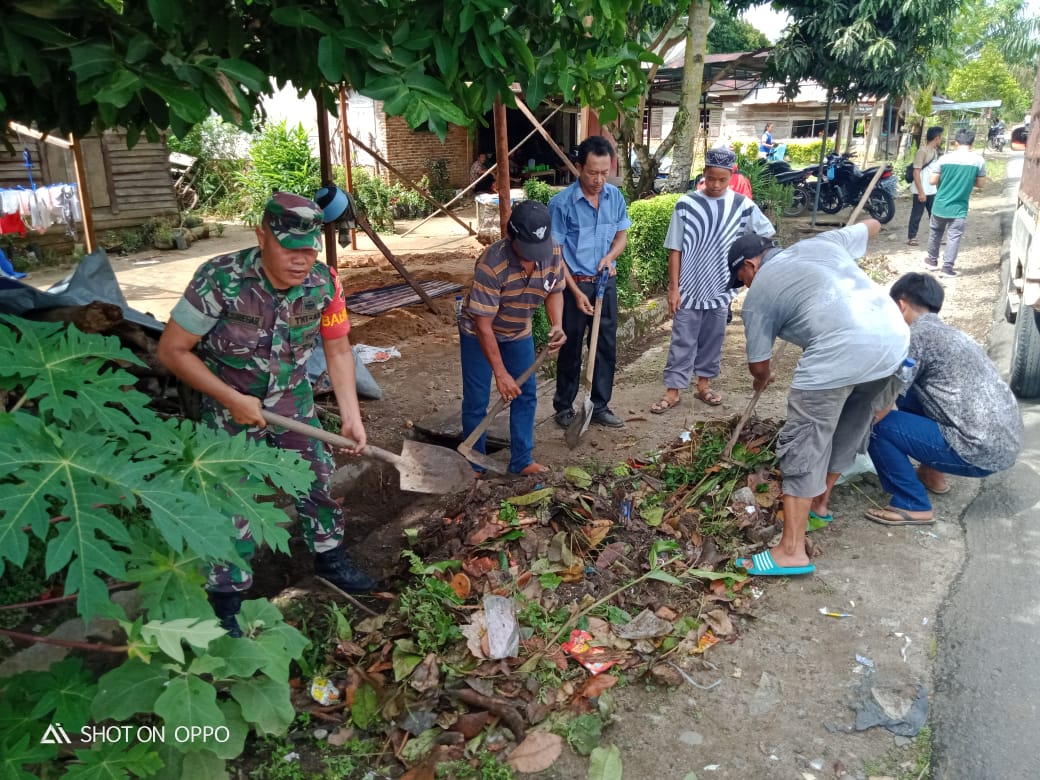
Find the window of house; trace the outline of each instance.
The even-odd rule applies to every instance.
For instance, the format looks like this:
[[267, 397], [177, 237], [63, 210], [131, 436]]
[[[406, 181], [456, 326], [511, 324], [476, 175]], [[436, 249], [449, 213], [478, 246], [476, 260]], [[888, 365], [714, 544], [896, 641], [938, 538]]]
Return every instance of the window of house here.
[[837, 132], [838, 126], [838, 119], [832, 118], [829, 123], [825, 123], [823, 118], [810, 118], [806, 119], [796, 119], [792, 121], [791, 138], [804, 138], [809, 139], [816, 138], [819, 133], [823, 132], [826, 126], [828, 129], [827, 135], [832, 136]]

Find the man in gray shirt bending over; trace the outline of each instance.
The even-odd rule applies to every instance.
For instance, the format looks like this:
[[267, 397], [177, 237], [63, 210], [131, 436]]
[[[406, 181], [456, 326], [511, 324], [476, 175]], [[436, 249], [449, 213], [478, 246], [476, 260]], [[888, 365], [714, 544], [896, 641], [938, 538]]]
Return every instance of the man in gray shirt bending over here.
[[[868, 449], [883, 488], [893, 496], [885, 509], [868, 509], [866, 517], [883, 525], [929, 525], [934, 523], [934, 513], [927, 492], [942, 494], [950, 491], [944, 473], [979, 478], [1012, 467], [1020, 450], [1023, 424], [1014, 395], [982, 348], [965, 333], [945, 323], [937, 316], [944, 299], [944, 289], [932, 276], [910, 272], [896, 281], [889, 292], [910, 328], [909, 356], [916, 362], [911, 369], [912, 384], [890, 412], [875, 424]], [[909, 458], [919, 462], [916, 472]]]
[[880, 223], [872, 220], [804, 240], [787, 249], [770, 249], [772, 240], [750, 234], [737, 240], [729, 250], [730, 287], [749, 286], [743, 309], [749, 370], [759, 391], [774, 381], [770, 358], [777, 337], [801, 347], [803, 352], [796, 369], [788, 399], [788, 418], [780, 433], [777, 451], [783, 478], [784, 527], [780, 543], [774, 548], [737, 562], [752, 575], [783, 576], [814, 572], [804, 545], [810, 519], [817, 528], [833, 520], [828, 505], [830, 492], [842, 471], [849, 469], [866, 442], [874, 414], [892, 403], [899, 386], [894, 377], [907, 354], [909, 331], [892, 299], [860, 269], [856, 261], [866, 253], [868, 239], [878, 234]]

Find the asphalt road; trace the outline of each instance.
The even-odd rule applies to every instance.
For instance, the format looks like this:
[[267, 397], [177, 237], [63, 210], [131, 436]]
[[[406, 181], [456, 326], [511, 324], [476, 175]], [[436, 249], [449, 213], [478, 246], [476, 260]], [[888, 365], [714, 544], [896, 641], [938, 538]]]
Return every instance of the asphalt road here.
[[[1035, 780], [1040, 774], [1040, 572], [1040, 403], [1021, 401], [1020, 406], [1025, 426], [1024, 448], [1014, 469], [983, 480], [977, 498], [967, 506], [961, 519], [966, 535], [966, 561], [939, 617], [936, 686], [933, 702], [933, 780]], [[997, 322], [990, 337], [990, 355], [1007, 374], [1012, 326]]]

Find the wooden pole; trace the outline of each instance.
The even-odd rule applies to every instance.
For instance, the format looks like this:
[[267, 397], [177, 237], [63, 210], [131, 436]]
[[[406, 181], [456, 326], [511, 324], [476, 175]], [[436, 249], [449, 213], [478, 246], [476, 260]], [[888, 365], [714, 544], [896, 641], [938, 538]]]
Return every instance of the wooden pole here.
[[418, 194], [437, 209], [443, 212], [465, 229], [471, 235], [475, 235], [476, 231], [431, 197], [412, 180], [389, 163], [375, 151], [351, 134], [348, 134], [350, 139], [360, 148], [381, 162], [407, 186]]
[[[461, 198], [476, 186], [479, 180], [470, 183], [466, 188], [462, 190], [453, 198], [444, 205], [447, 207]], [[402, 234], [403, 237], [408, 235], [427, 222], [435, 216], [435, 214], [431, 214]], [[509, 150], [509, 154], [515, 151], [534, 135], [538, 131], [533, 129], [528, 135], [511, 149]], [[542, 121], [542, 125], [550, 119], [563, 108], [562, 104]], [[487, 169], [485, 175], [495, 172], [497, 168], [497, 162]]]
[[[320, 95], [315, 98], [317, 106], [317, 126], [321, 181], [323, 185], [332, 182], [332, 171], [328, 122], [328, 114]], [[325, 263], [335, 270], [338, 266], [337, 255], [336, 227], [334, 223], [324, 223], [323, 232], [325, 247]], [[313, 200], [313, 193], [298, 193]]]
[[570, 160], [566, 153], [556, 143], [520, 97], [515, 95], [517, 107], [534, 126], [536, 130], [550, 146], [564, 163], [575, 178], [579, 178], [579, 172]]
[[507, 235], [507, 226], [511, 208], [508, 132], [506, 110], [500, 96], [496, 98], [493, 111], [496, 148], [496, 163], [498, 167], [496, 177], [499, 198], [500, 220], [500, 236], [504, 239]]
[[87, 180], [84, 161], [81, 147], [74, 136], [70, 134], [69, 139], [73, 156], [78, 195], [81, 209], [84, 233], [84, 241], [87, 254], [93, 253], [95, 247], [95, 240], [91, 201], [87, 186]]
[[[345, 173], [345, 189], [353, 198], [352, 163], [350, 145], [350, 137], [348, 119], [348, 105], [346, 87], [341, 87], [339, 93], [339, 105], [341, 124], [342, 139]], [[355, 228], [350, 228], [351, 249], [357, 251], [357, 232]]]

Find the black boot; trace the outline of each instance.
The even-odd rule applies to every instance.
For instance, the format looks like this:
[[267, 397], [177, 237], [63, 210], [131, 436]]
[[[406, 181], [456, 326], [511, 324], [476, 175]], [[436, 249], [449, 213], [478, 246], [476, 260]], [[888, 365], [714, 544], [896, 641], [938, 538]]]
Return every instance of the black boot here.
[[243, 637], [243, 633], [238, 623], [237, 619], [243, 599], [243, 594], [236, 592], [221, 592], [207, 591], [207, 596], [221, 627], [225, 629], [230, 637], [237, 638]]
[[315, 575], [327, 581], [344, 592], [352, 594], [362, 594], [370, 592], [378, 587], [377, 581], [361, 570], [341, 547], [334, 550], [315, 554]]

